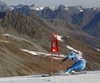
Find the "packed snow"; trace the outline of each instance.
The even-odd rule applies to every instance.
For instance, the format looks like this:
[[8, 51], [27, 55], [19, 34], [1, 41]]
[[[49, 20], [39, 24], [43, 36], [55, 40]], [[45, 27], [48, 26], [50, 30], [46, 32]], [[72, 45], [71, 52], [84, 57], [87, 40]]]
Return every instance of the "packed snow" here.
[[11, 43], [8, 41], [0, 40], [0, 42]]
[[10, 37], [21, 40], [29, 42], [28, 40], [15, 36], [8, 34], [3, 34], [3, 36]]
[[37, 75], [25, 76], [12, 77], [0, 78], [0, 83], [100, 83], [100, 71], [92, 71], [88, 72], [88, 70], [86, 74], [73, 75], [61, 76], [57, 76], [45, 77], [41, 77], [41, 75]]
[[39, 11], [39, 10], [43, 10], [45, 8], [43, 6], [39, 6], [35, 4], [29, 8], [32, 9]]
[[45, 7], [45, 9], [49, 9], [48, 8], [53, 11], [57, 8], [54, 6], [47, 6], [49, 7]]
[[[63, 42], [62, 37], [64, 36], [57, 35], [57, 38], [59, 41]], [[56, 38], [56, 35], [54, 35], [55, 36]]]
[[3, 36], [12, 36], [9, 34], [3, 34]]
[[68, 45], [67, 44], [67, 48], [71, 50], [79, 53], [79, 55], [81, 55], [82, 57], [83, 53], [81, 51], [77, 50], [72, 47]]
[[[51, 57], [51, 54], [48, 54], [41, 52], [32, 51], [24, 49], [19, 49], [21, 50], [29, 53], [33, 55], [43, 56], [44, 57], [48, 56]], [[57, 54], [53, 54], [53, 58], [55, 59], [59, 59], [58, 54], [56, 55]], [[60, 54], [61, 59], [62, 58], [67, 57], [63, 54]]]
[[83, 12], [83, 10], [80, 10], [80, 12]]
[[100, 51], [100, 49], [97, 49], [97, 51]]

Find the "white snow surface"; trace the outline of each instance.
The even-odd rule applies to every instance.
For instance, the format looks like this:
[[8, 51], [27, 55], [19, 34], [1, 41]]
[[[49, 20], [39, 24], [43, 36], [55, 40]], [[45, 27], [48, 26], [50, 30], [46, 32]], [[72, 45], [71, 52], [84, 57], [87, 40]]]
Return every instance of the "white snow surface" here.
[[83, 12], [83, 10], [80, 10], [80, 12]]
[[11, 43], [8, 41], [0, 40], [0, 42]]
[[44, 8], [45, 7], [35, 6], [34, 7], [30, 7], [30, 9], [33, 9], [39, 11], [39, 10], [43, 10]]
[[[63, 42], [62, 37], [64, 36], [57, 35], [57, 38], [59, 41]], [[55, 36], [56, 38], [56, 35], [54, 35]]]
[[[51, 57], [51, 54], [47, 54], [42, 52], [31, 51], [26, 49], [19, 49], [21, 50], [29, 53], [33, 55], [43, 56], [44, 57], [48, 56]], [[53, 58], [55, 59], [59, 59], [58, 53], [57, 55], [55, 54], [53, 54]], [[65, 55], [61, 54], [60, 53], [60, 58], [62, 58], [67, 57]]]
[[52, 10], [53, 11], [57, 8], [54, 6], [48, 6], [47, 8], [46, 6], [46, 10], [48, 8]]
[[83, 53], [81, 51], [77, 50], [72, 47], [68, 45], [67, 44], [67, 48], [71, 50], [79, 53], [79, 55], [81, 55], [82, 57]]
[[45, 77], [41, 77], [41, 75], [37, 75], [25, 76], [12, 77], [0, 78], [0, 83], [100, 83], [100, 71], [89, 71], [91, 72], [87, 72], [86, 74], [73, 75], [65, 76], [57, 76]]
[[100, 49], [97, 49], [97, 51], [100, 51]]

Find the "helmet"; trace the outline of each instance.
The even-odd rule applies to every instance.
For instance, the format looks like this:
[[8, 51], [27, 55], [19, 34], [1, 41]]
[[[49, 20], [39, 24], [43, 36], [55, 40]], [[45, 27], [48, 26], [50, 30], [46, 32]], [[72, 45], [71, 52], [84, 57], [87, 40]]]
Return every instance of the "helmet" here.
[[69, 54], [72, 55], [76, 53], [73, 51]]

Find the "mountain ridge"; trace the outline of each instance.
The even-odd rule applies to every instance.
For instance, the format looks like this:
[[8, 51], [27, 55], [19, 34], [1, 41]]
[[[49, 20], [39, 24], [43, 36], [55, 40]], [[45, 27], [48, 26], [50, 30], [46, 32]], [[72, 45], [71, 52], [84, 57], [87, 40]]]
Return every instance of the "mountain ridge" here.
[[87, 25], [82, 28], [83, 30], [84, 31], [89, 34], [93, 36], [100, 37], [100, 32], [99, 34], [100, 30], [99, 26], [100, 24], [100, 11]]
[[7, 5], [5, 2], [1, 1], [0, 2], [0, 11], [13, 10], [13, 7]]
[[[98, 7], [97, 9], [96, 7], [90, 8], [86, 8], [82, 6], [73, 6], [69, 7], [68, 5], [68, 7], [64, 5], [60, 5], [57, 7], [51, 6], [47, 7], [43, 7], [45, 8], [41, 10], [36, 11], [38, 10], [34, 10], [30, 9], [27, 5], [27, 8], [23, 9], [25, 7], [23, 7], [19, 9], [20, 8], [16, 8], [11, 12], [15, 13], [27, 15], [31, 14], [32, 11], [33, 13], [33, 11], [37, 13], [41, 18], [46, 19], [59, 19], [63, 21], [77, 25], [81, 28], [85, 27], [85, 26], [89, 24], [87, 23], [91, 23], [90, 21], [95, 18], [96, 15], [100, 12], [100, 8]], [[99, 37], [100, 37], [99, 34], [92, 34], [92, 36]], [[98, 33], [100, 32], [94, 29], [93, 30], [94, 33]], [[29, 12], [24, 12], [27, 11]], [[95, 27], [97, 26], [92, 26]], [[84, 31], [83, 28], [82, 30]], [[35, 6], [37, 6], [36, 4]]]

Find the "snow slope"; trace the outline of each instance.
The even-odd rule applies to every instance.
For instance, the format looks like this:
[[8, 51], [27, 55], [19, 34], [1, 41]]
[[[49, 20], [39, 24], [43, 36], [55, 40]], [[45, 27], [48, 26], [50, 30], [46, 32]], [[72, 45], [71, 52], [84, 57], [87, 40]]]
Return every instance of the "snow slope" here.
[[0, 83], [100, 83], [100, 71], [91, 71], [87, 72], [87, 74], [74, 75], [64, 76], [59, 76], [45, 77], [39, 77], [42, 75], [39, 75], [35, 77], [35, 75], [30, 76], [26, 76], [12, 77], [4, 78], [0, 78]]

